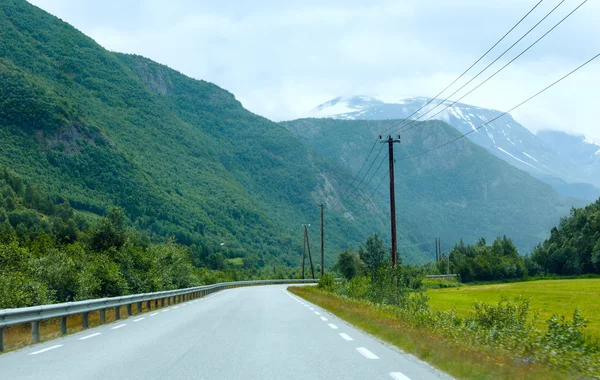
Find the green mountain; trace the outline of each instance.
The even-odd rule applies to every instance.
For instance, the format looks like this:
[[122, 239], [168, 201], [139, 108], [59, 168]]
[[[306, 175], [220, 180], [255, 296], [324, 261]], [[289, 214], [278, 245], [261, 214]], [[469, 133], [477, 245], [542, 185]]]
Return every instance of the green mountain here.
[[[468, 242], [476, 242], [481, 236], [491, 241], [504, 235], [511, 237], [521, 252], [528, 251], [548, 236], [549, 229], [558, 223], [560, 217], [568, 214], [571, 205], [581, 206], [581, 201], [561, 197], [548, 185], [513, 167], [466, 139], [462, 139], [427, 154], [406, 158], [438, 146], [460, 135], [456, 129], [441, 121], [424, 122], [402, 135], [400, 144], [395, 144], [395, 165], [396, 207], [399, 233], [415, 244], [432, 241], [421, 246], [400, 248], [400, 254], [414, 254], [415, 249], [434, 253], [433, 238], [439, 236], [446, 252], [461, 238]], [[343, 165], [355, 174], [359, 171], [379, 134], [398, 124], [397, 120], [378, 121], [362, 120], [300, 119], [281, 124], [312, 147]], [[389, 187], [386, 179], [373, 198], [366, 203], [372, 208], [386, 210], [389, 194]], [[365, 191], [371, 193], [387, 172], [387, 158]], [[377, 144], [370, 161], [381, 148], [380, 157], [371, 170], [376, 169], [387, 151], [387, 145]], [[369, 174], [363, 184], [367, 183], [373, 174]]]
[[[28, 181], [38, 183], [45, 194], [54, 194], [59, 203], [64, 199], [77, 211], [104, 215], [113, 204], [122, 207], [133, 225], [161, 236], [173, 236], [181, 243], [195, 246], [196, 259], [202, 261], [212, 252], [220, 251], [230, 258], [254, 255], [263, 266], [269, 262], [298, 265], [302, 248], [302, 223], [316, 224], [310, 229], [313, 249], [317, 251], [319, 212], [318, 203], [336, 204], [327, 208], [327, 251], [330, 258], [342, 248], [364, 240], [367, 235], [385, 227], [383, 215], [364, 210], [359, 202], [335, 203], [338, 189], [347, 184], [351, 176], [343, 167], [312, 150], [280, 125], [245, 110], [232, 94], [210, 83], [195, 80], [145, 58], [109, 52], [71, 26], [22, 0], [2, 0], [0, 6], [0, 161]], [[365, 223], [348, 223], [358, 218]]]

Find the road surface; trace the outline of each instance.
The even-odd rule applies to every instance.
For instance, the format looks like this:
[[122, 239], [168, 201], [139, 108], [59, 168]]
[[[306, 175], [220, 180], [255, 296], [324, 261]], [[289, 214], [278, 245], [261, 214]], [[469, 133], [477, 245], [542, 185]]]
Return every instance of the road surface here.
[[287, 286], [258, 286], [232, 289], [216, 293], [204, 298], [146, 313], [12, 352], [0, 356], [0, 379], [18, 380], [23, 379], [145, 379], [339, 379], [350, 380], [382, 379], [411, 380], [449, 379], [449, 377], [412, 357], [398, 351], [359, 331], [326, 311], [299, 298], [286, 291]]

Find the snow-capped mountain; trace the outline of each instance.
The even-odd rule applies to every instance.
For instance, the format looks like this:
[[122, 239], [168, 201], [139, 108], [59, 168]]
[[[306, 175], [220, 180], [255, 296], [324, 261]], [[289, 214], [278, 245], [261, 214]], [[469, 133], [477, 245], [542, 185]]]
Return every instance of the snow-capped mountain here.
[[[546, 142], [517, 122], [508, 114], [498, 118], [503, 112], [461, 103], [444, 102], [436, 99], [427, 104], [432, 99], [422, 97], [401, 99], [396, 101], [385, 101], [379, 98], [368, 96], [354, 96], [352, 97], [339, 97], [318, 106], [309, 113], [307, 117], [323, 118], [375, 120], [398, 119], [407, 118], [426, 104], [424, 108], [410, 118], [422, 121], [432, 118], [445, 121], [462, 133], [471, 132], [467, 137], [473, 142], [485, 148], [496, 156], [521, 169], [551, 184], [560, 192], [564, 193], [564, 186], [568, 183], [588, 183], [600, 187], [600, 177], [582, 168], [577, 161], [554, 149]], [[401, 122], [398, 127], [398, 131], [415, 127], [416, 123]], [[564, 184], [560, 189], [555, 186], [558, 181]], [[589, 193], [585, 199], [592, 199]], [[600, 152], [595, 156], [600, 158]]]
[[589, 178], [600, 178], [600, 143], [588, 140], [582, 135], [571, 134], [559, 131], [551, 130], [541, 130], [535, 135], [542, 140], [549, 147], [562, 156], [567, 157], [585, 173]]

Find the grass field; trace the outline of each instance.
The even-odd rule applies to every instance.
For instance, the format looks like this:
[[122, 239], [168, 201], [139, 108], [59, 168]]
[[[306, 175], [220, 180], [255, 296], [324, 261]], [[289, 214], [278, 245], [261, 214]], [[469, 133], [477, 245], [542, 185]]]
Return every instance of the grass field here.
[[470, 346], [461, 342], [445, 339], [426, 329], [419, 329], [402, 324], [393, 309], [371, 305], [355, 300], [324, 292], [316, 287], [307, 287], [294, 286], [288, 288], [289, 291], [303, 298], [324, 308], [358, 328], [427, 362], [458, 379], [479, 380], [540, 379], [549, 380], [563, 380], [573, 378], [563, 373], [556, 372], [550, 368], [532, 363], [517, 363], [512, 356], [497, 350], [487, 349], [483, 347]]
[[582, 316], [589, 321], [586, 331], [592, 337], [600, 340], [600, 279], [570, 279], [568, 280], [546, 280], [460, 287], [443, 289], [434, 289], [427, 291], [430, 301], [430, 305], [433, 309], [442, 310], [449, 310], [453, 308], [460, 315], [467, 315], [475, 301], [492, 302], [499, 301], [502, 295], [512, 298], [523, 296], [530, 300], [533, 310], [540, 310], [540, 327], [545, 326], [545, 321], [554, 314], [563, 314], [570, 318], [576, 307], [581, 308]]

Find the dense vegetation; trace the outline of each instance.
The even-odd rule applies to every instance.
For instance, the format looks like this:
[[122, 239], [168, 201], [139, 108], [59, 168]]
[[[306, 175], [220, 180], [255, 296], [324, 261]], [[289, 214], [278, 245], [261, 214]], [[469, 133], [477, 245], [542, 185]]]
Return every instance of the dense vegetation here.
[[[381, 213], [364, 210], [358, 201], [337, 202], [337, 194], [350, 178], [349, 173], [333, 162], [316, 153], [279, 125], [249, 112], [228, 92], [210, 83], [196, 80], [142, 57], [109, 52], [69, 25], [22, 0], [5, 0], [0, 5], [0, 162], [39, 186], [44, 193], [59, 197], [75, 209], [103, 216], [114, 206], [122, 208], [135, 227], [151, 235], [172, 236], [179, 243], [196, 247], [205, 254], [222, 255], [220, 260], [237, 259], [251, 256], [261, 265], [298, 265], [301, 251], [301, 224], [318, 222], [318, 202], [327, 204], [327, 260], [333, 261], [333, 251], [357, 242], [383, 226]], [[354, 219], [364, 223], [348, 223]]]
[[[586, 319], [582, 317], [579, 308], [573, 311], [572, 320], [556, 313], [543, 322], [532, 308], [529, 300], [519, 297], [514, 300], [503, 298], [496, 303], [475, 302], [468, 313], [460, 315], [453, 311], [431, 310], [428, 296], [422, 292], [425, 271], [421, 268], [400, 265], [393, 269], [377, 236], [371, 236], [359, 251], [359, 255], [346, 251], [339, 255], [337, 267], [344, 276], [341, 282], [335, 281], [331, 275], [327, 275], [319, 282], [319, 287], [324, 294], [334, 294], [355, 302], [365, 308], [372, 308], [377, 311], [378, 318], [373, 323], [380, 323], [384, 314], [395, 319], [394, 328], [421, 330], [434, 337], [436, 346], [442, 341], [467, 347], [479, 347], [490, 351], [490, 355], [503, 355], [512, 358], [512, 365], [534, 364], [576, 377], [595, 376], [600, 370], [600, 345], [585, 335]], [[519, 270], [514, 268], [521, 264], [521, 271], [525, 269], [511, 240], [505, 237], [497, 240], [488, 248], [483, 240], [473, 247], [463, 247], [468, 251], [475, 250], [475, 265], [480, 265], [482, 273], [492, 276], [496, 273], [500, 275], [511, 275]], [[483, 257], [488, 257], [490, 262], [481, 262]], [[497, 263], [497, 267], [488, 267], [492, 263]]]
[[[476, 243], [482, 236], [489, 241], [503, 235], [509, 236], [521, 252], [528, 252], [547, 236], [550, 229], [563, 216], [567, 215], [572, 205], [583, 206], [582, 201], [562, 198], [548, 185], [515, 168], [465, 139], [453, 143], [424, 155], [406, 158], [430, 149], [458, 137], [460, 132], [442, 121], [428, 121], [416, 125], [401, 136], [401, 143], [395, 144], [396, 176], [396, 207], [399, 238], [400, 256], [416, 263], [415, 257], [422, 258], [421, 262], [435, 257], [434, 237], [440, 237], [442, 243], [455, 242], [462, 238], [468, 244]], [[302, 119], [281, 123], [287, 128], [316, 150], [356, 172], [360, 169], [379, 134], [398, 124], [397, 120], [372, 121], [364, 120]], [[389, 188], [384, 181], [373, 200], [362, 200], [369, 206], [387, 211]], [[379, 157], [363, 184], [368, 181], [386, 153], [387, 147], [377, 155], [381, 148], [378, 143], [364, 171], [370, 166], [374, 156]], [[372, 192], [387, 171], [387, 161], [373, 178], [368, 191]], [[389, 232], [385, 228], [383, 236], [389, 242]], [[432, 244], [415, 245], [428, 241]], [[445, 245], [444, 252], [452, 247]]]
[[552, 228], [550, 236], [544, 243], [534, 249], [531, 256], [532, 266], [530, 270], [539, 273], [545, 273], [563, 275], [577, 275], [591, 273], [600, 274], [600, 198], [597, 201], [583, 208], [572, 209], [569, 217], [562, 218], [558, 227]]
[[[600, 274], [600, 199], [584, 208], [572, 208], [570, 216], [561, 218], [559, 226], [551, 229], [550, 237], [532, 251], [531, 256], [524, 256], [520, 255], [511, 240], [506, 237], [496, 239], [491, 245], [487, 245], [485, 239], [480, 239], [475, 245], [465, 245], [462, 240], [449, 252], [450, 264], [450, 271], [460, 275], [462, 282], [521, 279], [531, 276]], [[438, 266], [439, 273], [446, 273], [448, 256], [444, 255]]]
[[298, 275], [298, 270], [282, 268], [259, 271], [258, 261], [252, 256], [244, 258], [240, 267], [234, 267], [225, 261], [224, 256], [204, 251], [195, 246], [187, 247], [177, 244], [171, 239], [158, 239], [131, 227], [123, 211], [118, 208], [111, 209], [106, 218], [90, 217], [75, 211], [64, 199], [53, 199], [42, 193], [36, 184], [24, 183], [23, 179], [6, 169], [0, 167], [0, 309], [68, 301], [181, 288], [221, 281], [276, 277], [284, 278]]

